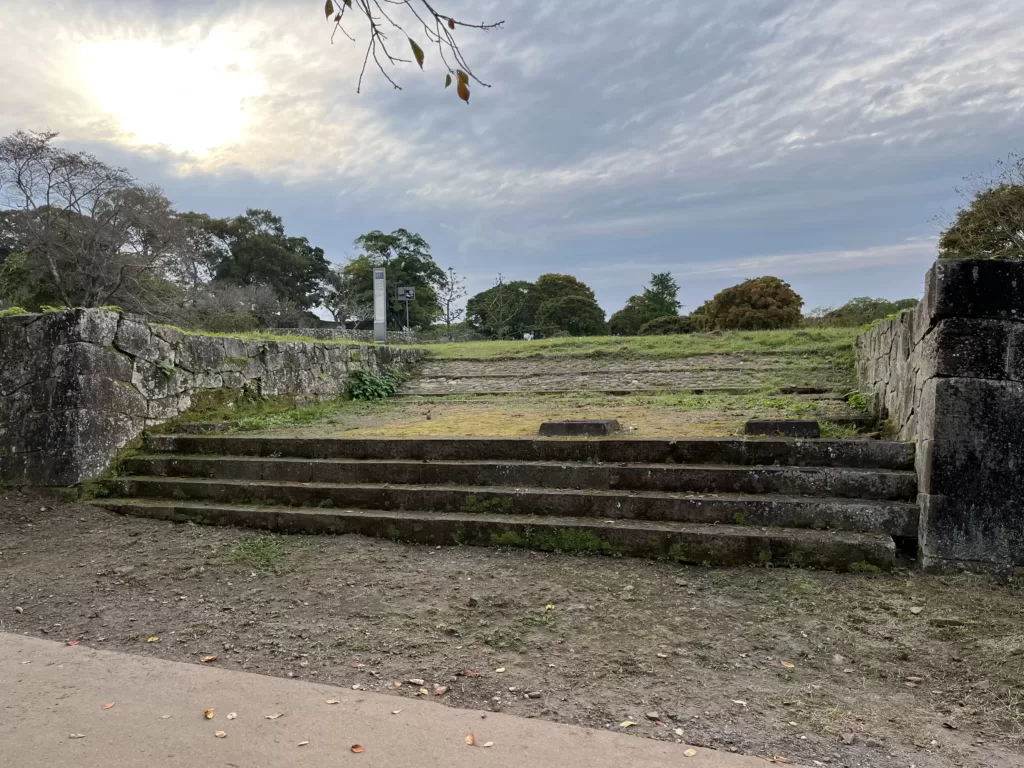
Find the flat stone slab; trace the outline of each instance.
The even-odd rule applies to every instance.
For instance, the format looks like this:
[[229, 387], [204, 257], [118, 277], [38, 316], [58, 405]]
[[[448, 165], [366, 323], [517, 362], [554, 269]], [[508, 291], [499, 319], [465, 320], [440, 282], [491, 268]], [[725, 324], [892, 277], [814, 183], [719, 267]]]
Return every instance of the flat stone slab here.
[[[470, 768], [524, 764], [568, 768], [615, 768], [629, 764], [652, 768], [756, 768], [767, 764], [760, 758], [735, 755], [663, 741], [500, 714], [465, 710], [408, 698], [220, 669], [213, 665], [177, 662], [99, 650], [32, 638], [0, 633], [0, 680], [4, 681], [5, 703], [18, 702], [6, 709], [2, 725], [3, 765], [30, 768], [73, 766], [80, 768], [177, 768], [181, 766], [259, 766], [263, 768], [352, 765], [361, 768], [425, 767]], [[466, 735], [475, 734], [476, 747], [467, 745]], [[204, 719], [203, 711], [212, 707], [214, 719]], [[352, 754], [354, 744], [362, 745], [362, 753]]]
[[745, 435], [757, 435], [780, 436], [798, 438], [809, 438], [813, 439], [820, 438], [820, 427], [817, 421], [811, 420], [749, 420], [745, 426]]
[[549, 437], [607, 436], [611, 435], [620, 430], [619, 421], [612, 419], [605, 420], [556, 420], [542, 423], [539, 430], [539, 435]]

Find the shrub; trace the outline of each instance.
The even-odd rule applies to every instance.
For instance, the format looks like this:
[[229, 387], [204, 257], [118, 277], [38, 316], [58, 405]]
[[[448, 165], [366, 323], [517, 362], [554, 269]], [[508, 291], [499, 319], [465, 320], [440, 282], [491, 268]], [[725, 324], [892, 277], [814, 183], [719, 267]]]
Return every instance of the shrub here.
[[379, 374], [365, 370], [357, 370], [350, 375], [346, 383], [346, 393], [352, 400], [373, 401], [385, 399], [394, 393], [405, 379], [405, 375], [397, 369], [392, 369]]
[[638, 333], [642, 336], [688, 334], [695, 332], [695, 323], [690, 317], [669, 315], [653, 319], [641, 326]]

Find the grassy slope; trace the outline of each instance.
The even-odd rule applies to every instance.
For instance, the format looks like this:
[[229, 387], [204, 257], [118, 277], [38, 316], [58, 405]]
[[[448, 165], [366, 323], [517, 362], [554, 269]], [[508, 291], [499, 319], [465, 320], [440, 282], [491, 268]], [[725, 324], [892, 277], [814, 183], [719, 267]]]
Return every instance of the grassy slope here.
[[852, 360], [852, 345], [861, 328], [831, 328], [706, 334], [636, 337], [604, 337], [556, 338], [531, 341], [488, 341], [425, 345], [421, 347], [436, 359], [509, 359], [539, 357], [582, 356], [620, 356], [662, 359], [694, 357], [698, 355], [777, 352], [835, 357]]

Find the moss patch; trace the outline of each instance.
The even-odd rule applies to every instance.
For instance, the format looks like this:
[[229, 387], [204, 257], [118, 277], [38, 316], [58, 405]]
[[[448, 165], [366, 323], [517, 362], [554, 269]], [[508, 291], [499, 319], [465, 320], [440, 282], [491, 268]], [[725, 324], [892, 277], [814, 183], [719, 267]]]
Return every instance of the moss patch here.
[[493, 545], [572, 554], [614, 554], [614, 548], [612, 544], [589, 531], [578, 529], [566, 529], [540, 530], [528, 527], [518, 530], [510, 530], [500, 534], [491, 535]]

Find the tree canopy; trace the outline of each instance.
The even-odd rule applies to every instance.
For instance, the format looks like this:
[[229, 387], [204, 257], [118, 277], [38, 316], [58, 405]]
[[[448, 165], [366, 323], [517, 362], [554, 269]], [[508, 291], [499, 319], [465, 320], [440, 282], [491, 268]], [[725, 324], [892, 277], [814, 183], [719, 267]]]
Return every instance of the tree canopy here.
[[966, 189], [956, 190], [969, 202], [961, 207], [940, 237], [938, 254], [942, 258], [996, 258], [1024, 260], [1024, 157], [1012, 154], [1006, 160], [998, 162], [993, 176], [968, 176]]
[[800, 324], [803, 301], [792, 289], [789, 284], [776, 277], [767, 276], [749, 280], [721, 291], [709, 302], [705, 304], [700, 314], [702, 322], [707, 330], [764, 330], [795, 327]]
[[616, 335], [632, 336], [638, 334], [642, 326], [661, 317], [678, 315], [681, 305], [677, 297], [679, 285], [669, 272], [652, 274], [649, 286], [645, 287], [641, 294], [629, 297], [624, 308], [613, 314], [609, 320], [610, 332]]
[[607, 332], [604, 312], [595, 300], [579, 293], [573, 293], [557, 298], [550, 299], [541, 304], [535, 321], [540, 328], [551, 329], [548, 334], [563, 333], [573, 336], [587, 336], [602, 335]]

